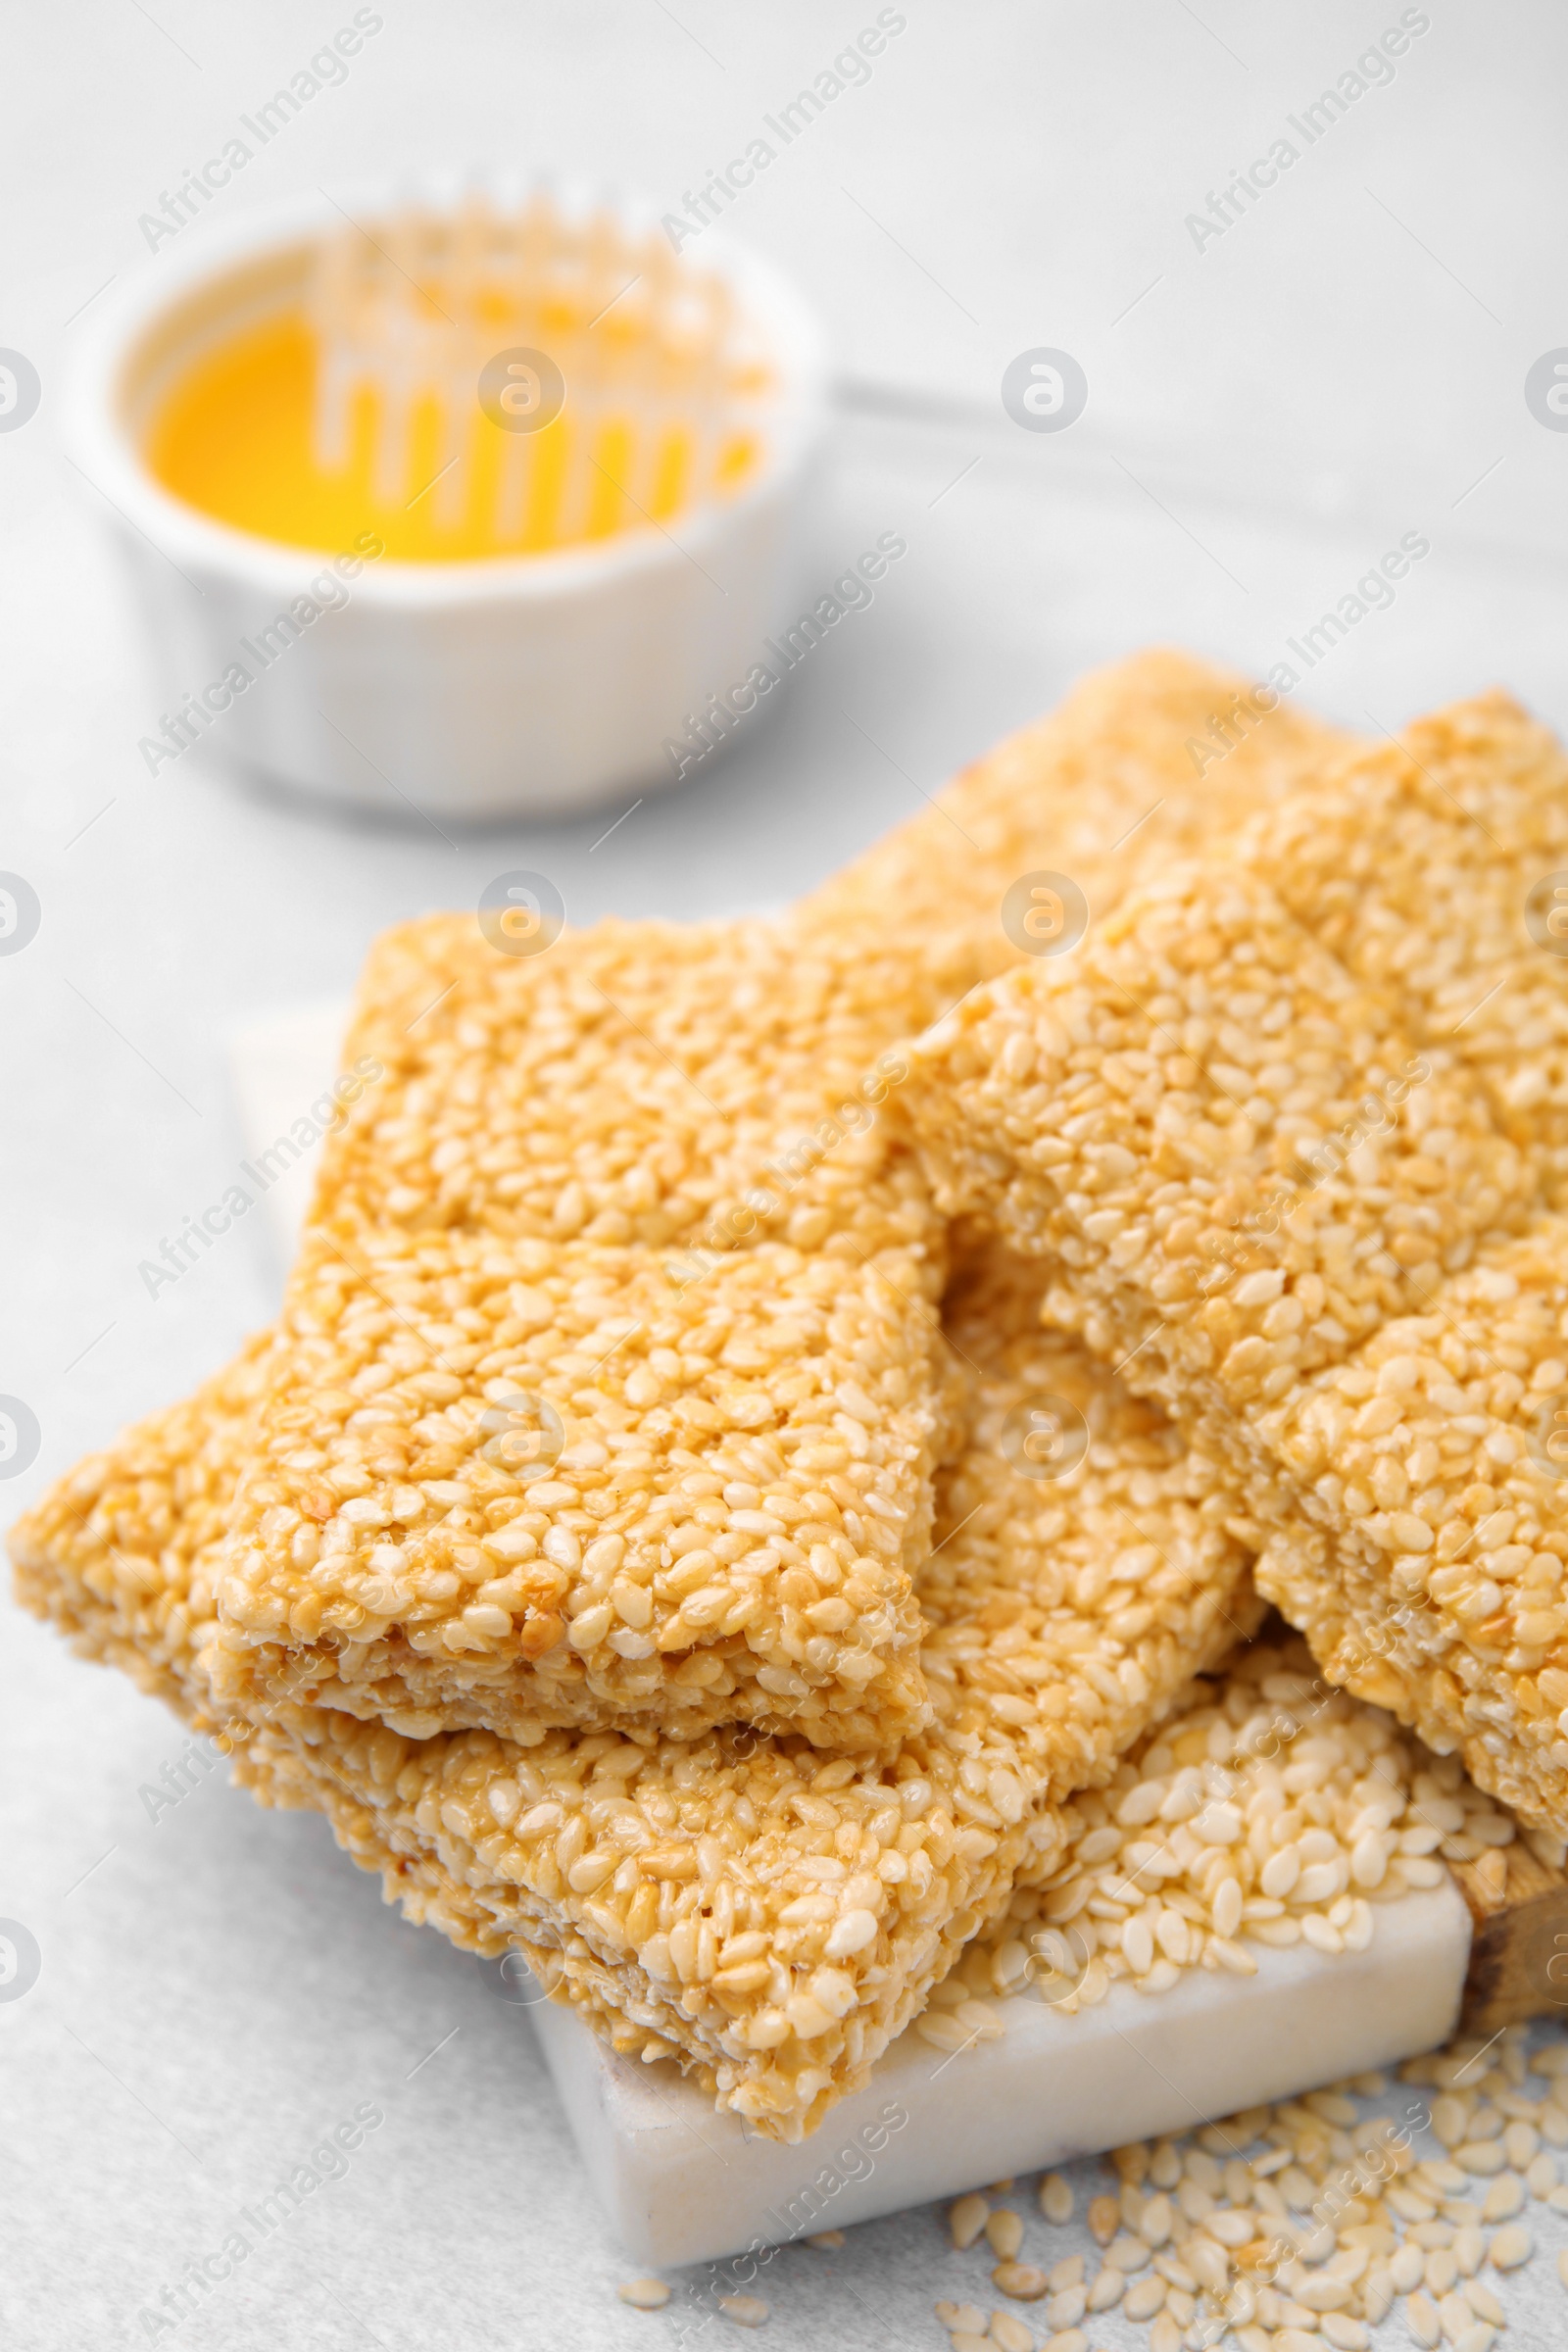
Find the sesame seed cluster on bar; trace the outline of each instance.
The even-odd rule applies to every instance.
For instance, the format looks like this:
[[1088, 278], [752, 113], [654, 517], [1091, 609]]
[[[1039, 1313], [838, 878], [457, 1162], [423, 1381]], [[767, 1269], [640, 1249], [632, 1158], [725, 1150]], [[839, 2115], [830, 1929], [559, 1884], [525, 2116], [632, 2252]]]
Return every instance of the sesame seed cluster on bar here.
[[[487, 1955], [514, 1946], [622, 2049], [675, 2060], [763, 2132], [796, 2138], [864, 2074], [1026, 1869], [1050, 1875], [1070, 1789], [1103, 1777], [1188, 1680], [1256, 1620], [1246, 1568], [1259, 1532], [1209, 1458], [1041, 1320], [1036, 1274], [968, 1251], [944, 1340], [936, 1326], [948, 1238], [915, 1160], [878, 1107], [904, 1074], [893, 1042], [1011, 953], [996, 912], [1021, 855], [1048, 854], [1105, 757], [1105, 899], [1136, 873], [1140, 825], [1156, 858], [1321, 764], [1340, 740], [1288, 713], [1234, 754], [1222, 791], [1195, 785], [1185, 742], [1235, 682], [1163, 655], [1092, 682], [1054, 720], [961, 779], [942, 804], [777, 925], [603, 926], [537, 958], [503, 959], [458, 917], [406, 926], [377, 945], [349, 1046], [381, 1072], [333, 1138], [283, 1322], [189, 1403], [154, 1418], [60, 1483], [13, 1536], [23, 1599], [234, 1743], [238, 1773], [267, 1801], [312, 1805], [411, 1912]], [[1083, 1464], [1067, 1480], [1039, 1480], [1006, 1449], [1010, 1422], [1068, 1407], [1089, 1434]], [[551, 1724], [523, 1695], [602, 1713]], [[956, 1368], [976, 1419], [959, 1447]]]
[[[1559, 1616], [1568, 1521], [1560, 1477], [1568, 1442], [1568, 1228], [1552, 1212], [1554, 1113], [1529, 1082], [1568, 1007], [1560, 958], [1505, 940], [1507, 909], [1524, 937], [1522, 875], [1551, 850], [1558, 818], [1534, 820], [1560, 783], [1561, 754], [1519, 713], [1494, 697], [1417, 729], [1418, 750], [1348, 761], [1243, 833], [1236, 855], [1179, 870], [1132, 897], [1069, 963], [1024, 965], [974, 993], [917, 1046], [906, 1104], [944, 1207], [979, 1218], [1054, 1268], [1048, 1311], [1169, 1409], [1236, 1481], [1268, 1536], [1257, 1577], [1335, 1677], [1414, 1724], [1437, 1751], [1459, 1747], [1473, 1779], [1540, 1825], [1568, 1819], [1568, 1615]], [[1541, 1052], [1470, 1053], [1448, 1012], [1496, 985]], [[1414, 841], [1407, 869], [1390, 848], [1383, 903], [1341, 891], [1336, 856], [1360, 827], [1376, 842]], [[1445, 930], [1443, 859], [1463, 850], [1477, 869], [1475, 912], [1458, 947]], [[1492, 870], [1460, 802], [1494, 760], [1504, 782], [1481, 805], [1514, 839]], [[1418, 787], [1449, 811], [1405, 810]]]
[[[61, 1477], [11, 1530], [8, 1541], [18, 1600], [57, 1629], [82, 1656], [117, 1667], [185, 1719], [211, 1726], [210, 1684], [203, 1657], [216, 1633], [213, 1585], [232, 1507], [243, 1446], [264, 1400], [275, 1335], [265, 1330], [191, 1396], [149, 1416]], [[251, 1726], [237, 1722], [238, 1737], [249, 1739]]]
[[[1568, 2205], [1556, 2151], [1568, 2147], [1568, 2049], [1557, 2039], [1531, 2053], [1528, 2027], [1510, 2026], [1489, 2042], [1467, 2036], [1390, 2075], [1373, 2073], [1206, 2123], [1185, 2135], [1117, 2147], [1104, 2161], [1108, 2182], [1079, 2216], [1073, 2183], [1059, 2172], [1044, 2176], [1035, 2201], [1017, 2180], [956, 2199], [945, 2219], [952, 2249], [984, 2265], [1005, 2302], [988, 2316], [977, 2302], [939, 2301], [935, 2312], [956, 2352], [1036, 2352], [1038, 2326], [1046, 2352], [1088, 2352], [1096, 2322], [1146, 2328], [1149, 2352], [1196, 2352], [1231, 2342], [1248, 2352], [1371, 2352], [1373, 2333], [1398, 2305], [1409, 2340], [1432, 2351], [1487, 2352], [1510, 2321], [1505, 2282], [1535, 2256], [1540, 2224], [1554, 2231]], [[1568, 2285], [1568, 2250], [1555, 2267]]]
[[[1027, 1988], [1066, 2015], [1097, 2005], [1119, 1979], [1155, 1994], [1191, 1968], [1255, 1974], [1257, 1945], [1283, 1947], [1305, 1941], [1326, 1954], [1367, 1948], [1375, 1934], [1375, 1906], [1441, 1883], [1445, 1862], [1502, 1856], [1518, 1826], [1464, 1777], [1458, 1760], [1414, 1752], [1390, 1715], [1325, 1684], [1302, 1641], [1260, 1639], [1234, 1656], [1222, 1678], [1197, 1680], [1163, 1721], [1128, 1751], [1105, 1787], [1076, 1793], [1065, 1815], [1069, 1848], [1050, 1879], [1019, 1882], [1007, 1910], [977, 1938], [935, 1995], [917, 2030], [940, 2041], [946, 2012], [995, 2037], [1002, 2020], [974, 2004]], [[1560, 1864], [1563, 1841], [1551, 1839], [1547, 1849]]]

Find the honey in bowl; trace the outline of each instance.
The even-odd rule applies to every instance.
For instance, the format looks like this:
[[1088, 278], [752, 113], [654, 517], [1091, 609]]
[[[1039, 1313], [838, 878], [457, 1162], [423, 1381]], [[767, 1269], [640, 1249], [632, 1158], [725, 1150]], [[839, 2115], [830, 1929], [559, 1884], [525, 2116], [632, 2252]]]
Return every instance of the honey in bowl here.
[[265, 539], [312, 551], [339, 551], [369, 527], [394, 562], [456, 563], [542, 554], [662, 525], [706, 500], [730, 496], [757, 468], [773, 374], [764, 355], [749, 349], [725, 285], [676, 258], [661, 236], [635, 241], [606, 216], [573, 225], [541, 195], [509, 218], [473, 198], [454, 215], [412, 214], [327, 239], [314, 255], [306, 300], [220, 337], [175, 374], [153, 413], [144, 449], [151, 472], [168, 491], [211, 517]]

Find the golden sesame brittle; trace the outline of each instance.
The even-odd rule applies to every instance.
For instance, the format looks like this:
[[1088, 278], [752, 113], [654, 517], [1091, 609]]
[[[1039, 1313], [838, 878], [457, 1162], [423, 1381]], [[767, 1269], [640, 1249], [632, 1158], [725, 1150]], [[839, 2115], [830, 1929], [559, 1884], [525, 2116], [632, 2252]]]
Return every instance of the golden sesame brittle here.
[[287, 1348], [242, 1482], [218, 1591], [222, 1634], [212, 1663], [221, 1698], [252, 1713], [283, 1698], [335, 1705], [416, 1737], [471, 1724], [514, 1733], [577, 1723], [694, 1736], [717, 1721], [798, 1728], [825, 1746], [872, 1748], [923, 1717], [917, 1615], [906, 1563], [929, 1550], [932, 1468], [946, 1423], [939, 1338], [919, 1300], [929, 1270], [914, 1252], [888, 1247], [861, 1260], [771, 1242], [719, 1258], [708, 1278], [677, 1291], [657, 1252], [574, 1243], [512, 1242], [461, 1231], [366, 1233], [352, 1249], [309, 1238], [291, 1286]]
[[371, 1225], [416, 1233], [477, 1229], [499, 1237], [720, 1252], [774, 1239], [814, 1250], [835, 1238], [880, 1247], [893, 1219], [902, 1242], [921, 1242], [930, 1220], [913, 1171], [902, 1174], [876, 1112], [903, 1073], [890, 1048], [920, 1014], [952, 1000], [926, 973], [915, 943], [893, 936], [845, 939], [800, 915], [690, 925], [606, 920], [529, 956], [498, 951], [472, 915], [437, 914], [396, 927], [373, 942], [358, 990], [347, 1051], [384, 1072], [329, 1141], [310, 1221], [342, 1244]]
[[1355, 982], [1245, 868], [1186, 865], [1127, 900], [1075, 957], [1025, 963], [969, 997], [916, 1044], [905, 1106], [945, 1209], [986, 1217], [1011, 1248], [1060, 1267], [1059, 1310], [1112, 1359], [1139, 1351], [1134, 1379], [1184, 1416], [1250, 1417], [1396, 1314], [1417, 1308], [1451, 1257], [1493, 1228], [1521, 1223], [1536, 1187], [1527, 1158], [1494, 1129], [1482, 1089], [1448, 1057], [1417, 1054], [1388, 991]]
[[[973, 1440], [941, 1482], [938, 1544], [920, 1591], [930, 1632], [934, 1722], [888, 1755], [825, 1757], [803, 1740], [728, 1729], [689, 1741], [549, 1730], [525, 1744], [477, 1730], [415, 1739], [336, 1710], [282, 1702], [254, 1723], [220, 1702], [209, 1682], [221, 1514], [205, 1507], [239, 1479], [250, 1448], [262, 1344], [189, 1404], [150, 1420], [58, 1487], [14, 1534], [21, 1595], [94, 1656], [143, 1658], [160, 1690], [204, 1729], [225, 1728], [259, 1795], [323, 1809], [354, 1858], [382, 1871], [389, 1894], [471, 1949], [523, 1948], [549, 1984], [626, 2049], [674, 2059], [765, 2132], [794, 2138], [860, 2081], [977, 1928], [1005, 1902], [1020, 1866], [1049, 1871], [1061, 1837], [1058, 1806], [1072, 1788], [1102, 1778], [1201, 1664], [1217, 1659], [1255, 1620], [1245, 1546], [1226, 1530], [1234, 1508], [1220, 1481], [1162, 1419], [1040, 1321], [1013, 1269], [992, 1268], [978, 1325], [958, 1309], [959, 1344], [996, 1351], [974, 1369], [982, 1402]], [[1042, 1396], [1077, 1405], [1090, 1435], [1085, 1458], [1059, 1482], [1020, 1475], [999, 1445], [1007, 1417]]]
[[1302, 1506], [1293, 1523], [1272, 1532], [1256, 1568], [1260, 1587], [1304, 1634], [1332, 1679], [1397, 1713], [1440, 1754], [1459, 1749], [1472, 1779], [1534, 1825], [1561, 1832], [1568, 1814], [1568, 1219], [1542, 1212], [1523, 1235], [1486, 1244], [1469, 1267], [1436, 1285], [1423, 1313], [1391, 1321], [1348, 1363], [1292, 1394], [1268, 1431]]
[[[916, 1588], [932, 1628], [921, 1650], [928, 1679], [988, 1690], [997, 1718], [1039, 1729], [1051, 1789], [1061, 1793], [1097, 1776], [1103, 1758], [1125, 1747], [1127, 1724], [1152, 1705], [1155, 1719], [1181, 1682], [1184, 1660], [1245, 1639], [1259, 1618], [1245, 1565], [1260, 1535], [1217, 1462], [1190, 1445], [1163, 1412], [1112, 1378], [1075, 1339], [1042, 1322], [1040, 1269], [984, 1242], [964, 1248], [945, 1307], [945, 1329], [971, 1381], [968, 1443], [939, 1476], [938, 1543]], [[1082, 1447], [1088, 1474], [1074, 1466]]]
[[[1528, 929], [1526, 899], [1564, 842], [1561, 751], [1503, 697], [1420, 721], [1400, 746], [1348, 761], [1247, 830], [1231, 862], [1185, 870], [1128, 902], [1071, 964], [1023, 966], [969, 999], [921, 1045], [906, 1100], [945, 1207], [978, 1213], [1056, 1268], [1049, 1308], [1226, 1461], [1269, 1535], [1257, 1577], [1338, 1681], [1400, 1714], [1440, 1752], [1459, 1747], [1475, 1781], [1541, 1826], [1568, 1818], [1568, 1614], [1559, 1615], [1568, 1522], [1560, 1477], [1568, 1435], [1568, 1226], [1540, 1204], [1561, 1189], [1558, 1040], [1568, 1033], [1568, 967]], [[1479, 1012], [1492, 989], [1504, 1013], [1493, 1026]]]
[[885, 1049], [928, 996], [911, 957], [805, 939], [788, 924], [602, 925], [530, 959], [499, 955], [471, 921], [439, 916], [404, 927], [376, 945], [346, 1051], [384, 1074], [329, 1142], [218, 1587], [224, 1696], [253, 1708], [294, 1697], [394, 1718], [400, 1729], [652, 1726], [683, 1738], [720, 1721], [797, 1729], [824, 1746], [888, 1745], [920, 1721], [925, 1705], [909, 1572], [929, 1547], [930, 1479], [945, 1434], [947, 1367], [933, 1313], [945, 1272], [945, 1238], [912, 1158], [878, 1108], [906, 1065]]
[[270, 1330], [255, 1335], [228, 1364], [188, 1397], [122, 1432], [108, 1449], [85, 1456], [18, 1521], [8, 1536], [17, 1598], [55, 1626], [83, 1656], [118, 1667], [188, 1719], [208, 1706], [209, 1681], [197, 1652], [216, 1631], [213, 1580], [231, 1511], [246, 1430], [255, 1429], [275, 1339]]

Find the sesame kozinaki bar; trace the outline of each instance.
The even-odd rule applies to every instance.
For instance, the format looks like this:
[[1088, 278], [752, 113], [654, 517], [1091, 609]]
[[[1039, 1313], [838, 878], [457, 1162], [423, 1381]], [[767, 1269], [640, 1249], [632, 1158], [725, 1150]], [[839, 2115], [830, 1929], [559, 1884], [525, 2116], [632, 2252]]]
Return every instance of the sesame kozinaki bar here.
[[1491, 1085], [1451, 1048], [1416, 1047], [1396, 990], [1353, 978], [1247, 868], [1187, 868], [1128, 902], [1074, 964], [1024, 966], [969, 999], [919, 1047], [907, 1100], [943, 1204], [977, 1216], [1054, 1268], [1048, 1307], [1137, 1387], [1157, 1396], [1230, 1473], [1270, 1534], [1259, 1583], [1309, 1636], [1324, 1665], [1361, 1694], [1395, 1708], [1440, 1749], [1461, 1745], [1472, 1777], [1535, 1821], [1560, 1822], [1568, 1806], [1552, 1600], [1560, 1580], [1561, 1490], [1536, 1460], [1555, 1436], [1562, 1225], [1536, 1206], [1538, 1162], [1494, 1126]]
[[[124, 1665], [203, 1730], [222, 1729], [258, 1796], [325, 1811], [341, 1842], [414, 1915], [484, 1954], [519, 1946], [547, 1984], [628, 2052], [674, 2058], [726, 2106], [775, 2136], [796, 2138], [864, 2076], [975, 1930], [1004, 1905], [1019, 1867], [1050, 1872], [1061, 1841], [1058, 1809], [1068, 1790], [1103, 1777], [1201, 1663], [1218, 1657], [1256, 1620], [1232, 1495], [1155, 1408], [1133, 1397], [1068, 1340], [1040, 1328], [1037, 1296], [992, 1266], [979, 1318], [955, 1325], [975, 1359], [976, 1432], [940, 1484], [938, 1544], [920, 1585], [934, 1720], [888, 1755], [825, 1756], [803, 1740], [724, 1728], [690, 1741], [552, 1729], [524, 1742], [474, 1730], [416, 1739], [337, 1710], [286, 1703], [254, 1724], [216, 1701], [209, 1676], [224, 1495], [243, 1473], [269, 1342], [264, 1339], [190, 1403], [154, 1417], [59, 1484], [13, 1534], [20, 1594], [90, 1655]], [[1082, 1454], [1060, 1478], [1036, 1476], [1026, 1441], [1039, 1421], [1083, 1434]]]
[[648, 1727], [690, 1738], [716, 1721], [781, 1725], [833, 1748], [889, 1745], [925, 1708], [910, 1573], [929, 1548], [931, 1483], [951, 1381], [936, 1322], [946, 1240], [911, 1155], [877, 1108], [906, 1066], [886, 1046], [924, 995], [911, 957], [802, 936], [788, 924], [598, 925], [530, 959], [499, 955], [471, 918], [430, 917], [385, 936], [371, 952], [346, 1052], [382, 1074], [329, 1144], [237, 1497], [216, 1598], [223, 1639], [216, 1669], [228, 1704], [319, 1700], [420, 1736], [440, 1728]]

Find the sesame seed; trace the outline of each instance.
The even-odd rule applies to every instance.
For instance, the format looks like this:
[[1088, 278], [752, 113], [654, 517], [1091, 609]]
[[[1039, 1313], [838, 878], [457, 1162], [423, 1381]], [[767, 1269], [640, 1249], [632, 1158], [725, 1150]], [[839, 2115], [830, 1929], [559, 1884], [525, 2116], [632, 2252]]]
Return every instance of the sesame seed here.
[[972, 2244], [986, 2228], [990, 2210], [985, 2197], [973, 2192], [957, 2199], [949, 2211], [949, 2228], [954, 2245], [961, 2251]]
[[1458, 2276], [1458, 2265], [1451, 2247], [1435, 2247], [1427, 2253], [1424, 2268], [1424, 2282], [1429, 2292], [1440, 2299], [1453, 2287]]
[[617, 2289], [618, 2299], [636, 2308], [651, 2311], [662, 2308], [669, 2300], [671, 2290], [663, 2280], [649, 2277], [636, 2278], [621, 2284]]
[[1421, 2283], [1424, 2272], [1424, 2261], [1420, 2245], [1412, 2239], [1407, 2241], [1391, 2256], [1389, 2270], [1394, 2286], [1399, 2293], [1407, 2293]]
[[1056, 2226], [1064, 2226], [1072, 2217], [1074, 2209], [1074, 2194], [1070, 2182], [1060, 2173], [1050, 2173], [1043, 2180], [1039, 2194], [1040, 2209], [1047, 2220]]
[[1042, 2299], [1048, 2291], [1048, 2277], [1040, 2268], [1006, 2259], [999, 2263], [992, 2271], [992, 2280], [1000, 2291], [1016, 2300], [1033, 2301]]
[[1406, 2326], [1412, 2338], [1428, 2352], [1434, 2352], [1442, 2339], [1442, 2325], [1439, 2312], [1428, 2294], [1418, 2291], [1407, 2298], [1405, 2305]]
[[977, 2306], [970, 2304], [956, 2304], [946, 2301], [938, 2301], [935, 2306], [935, 2316], [951, 2331], [979, 2335], [984, 2333], [986, 2327], [985, 2316]]
[[[1482, 2217], [1486, 2222], [1494, 2223], [1509, 2219], [1521, 2210], [1525, 2202], [1524, 2185], [1512, 2174], [1503, 2174], [1490, 2183], [1482, 2203]], [[1554, 2169], [1545, 2188], [1555, 2185]]]
[[984, 2224], [985, 2233], [993, 2250], [1002, 2262], [1009, 2264], [1014, 2261], [1022, 2242], [1023, 2225], [1021, 2215], [1009, 2208], [999, 2208], [989, 2213]]
[[1114, 2265], [1106, 2264], [1099, 2271], [1088, 2291], [1087, 2310], [1092, 2313], [1100, 2313], [1112, 2307], [1121, 2300], [1126, 2287], [1126, 2275]]
[[1091, 2200], [1087, 2213], [1087, 2225], [1092, 2235], [1101, 2246], [1108, 2246], [1119, 2229], [1121, 2220], [1120, 2206], [1114, 2198], [1102, 2195]]

